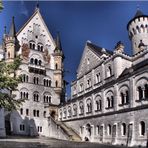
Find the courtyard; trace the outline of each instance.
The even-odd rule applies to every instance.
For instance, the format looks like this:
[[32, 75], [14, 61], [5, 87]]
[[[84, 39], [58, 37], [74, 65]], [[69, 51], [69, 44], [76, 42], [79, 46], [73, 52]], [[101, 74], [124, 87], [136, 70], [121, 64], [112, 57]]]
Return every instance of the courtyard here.
[[5, 139], [0, 139], [0, 148], [126, 148], [123, 146], [114, 146], [102, 144], [86, 142], [77, 142], [71, 141], [61, 140], [50, 138], [41, 137], [39, 138], [31, 138], [23, 137], [25, 138], [19, 137], [9, 137]]

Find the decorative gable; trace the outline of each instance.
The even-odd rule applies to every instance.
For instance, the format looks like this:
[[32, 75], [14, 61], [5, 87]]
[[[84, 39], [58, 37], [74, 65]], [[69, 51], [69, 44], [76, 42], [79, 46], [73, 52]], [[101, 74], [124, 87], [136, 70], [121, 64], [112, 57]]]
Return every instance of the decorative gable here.
[[[51, 57], [50, 56], [50, 60], [52, 63], [54, 62], [53, 60], [52, 53], [54, 52], [55, 48], [56, 47], [55, 42], [52, 37], [41, 15], [39, 10], [38, 8], [30, 18], [19, 31], [17, 34], [17, 37], [20, 43], [21, 47], [18, 53], [19, 54], [24, 55], [22, 56], [28, 57], [29, 51], [26, 51], [27, 48], [23, 48], [29, 46], [30, 48], [30, 44], [32, 44], [33, 49], [37, 50], [37, 48], [40, 48], [40, 51], [42, 51], [42, 53], [48, 52], [48, 53]], [[54, 64], [51, 64], [51, 66], [54, 65]], [[53, 68], [52, 66], [51, 68]]]
[[[20, 42], [21, 46], [24, 43], [28, 43], [30, 41], [41, 43], [49, 49], [54, 50], [55, 48], [55, 43], [45, 23], [38, 9], [37, 9], [34, 13], [30, 18], [19, 31], [17, 34], [17, 37]], [[49, 52], [51, 52], [50, 50]]]
[[82, 57], [77, 71], [77, 78], [78, 78], [85, 74], [93, 68], [99, 64], [100, 60], [100, 55], [98, 53], [94, 52], [94, 51], [89, 45], [89, 43], [86, 43], [83, 54], [82, 53]]

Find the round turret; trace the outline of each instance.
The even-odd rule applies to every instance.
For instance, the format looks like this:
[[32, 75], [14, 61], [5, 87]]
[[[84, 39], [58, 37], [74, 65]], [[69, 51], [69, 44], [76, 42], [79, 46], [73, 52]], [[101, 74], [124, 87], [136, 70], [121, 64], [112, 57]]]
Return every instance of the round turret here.
[[148, 15], [145, 15], [139, 10], [138, 9], [133, 19], [131, 19], [127, 25], [127, 29], [129, 33], [129, 37], [132, 42], [133, 54], [135, 54], [144, 49], [144, 47], [148, 45]]

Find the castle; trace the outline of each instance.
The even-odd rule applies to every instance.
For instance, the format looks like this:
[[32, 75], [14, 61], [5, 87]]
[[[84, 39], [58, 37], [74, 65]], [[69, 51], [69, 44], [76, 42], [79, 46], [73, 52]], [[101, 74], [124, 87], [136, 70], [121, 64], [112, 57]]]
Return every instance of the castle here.
[[[25, 98], [26, 100], [19, 110], [9, 113], [5, 113], [5, 124], [6, 134], [23, 135], [35, 136], [38, 135], [63, 139], [79, 140], [103, 143], [108, 143], [112, 144], [133, 146], [137, 145], [145, 146], [148, 138], [148, 126], [148, 118], [147, 120], [148, 112], [148, 43], [148, 16], [143, 14], [140, 10], [137, 10], [136, 15], [131, 19], [127, 25], [127, 28], [132, 45], [133, 52], [132, 56], [127, 55], [124, 50], [124, 44], [119, 41], [113, 51], [102, 48], [88, 41], [86, 43], [84, 50], [77, 72], [77, 79], [71, 83], [71, 100], [64, 102], [65, 94], [65, 83], [63, 76], [64, 67], [63, 64], [64, 56], [59, 35], [58, 33], [56, 40], [53, 39], [41, 15], [38, 6], [33, 14], [20, 30], [16, 33], [14, 19], [12, 19], [12, 23], [9, 34], [4, 33], [4, 45], [1, 50], [4, 56], [1, 56], [8, 62], [12, 62], [17, 55], [20, 55], [23, 60], [19, 70], [17, 71], [17, 75], [22, 75], [22, 81], [18, 87], [18, 91], [14, 92], [16, 99]], [[4, 122], [0, 122], [1, 127], [3, 126], [0, 130], [4, 132]]]

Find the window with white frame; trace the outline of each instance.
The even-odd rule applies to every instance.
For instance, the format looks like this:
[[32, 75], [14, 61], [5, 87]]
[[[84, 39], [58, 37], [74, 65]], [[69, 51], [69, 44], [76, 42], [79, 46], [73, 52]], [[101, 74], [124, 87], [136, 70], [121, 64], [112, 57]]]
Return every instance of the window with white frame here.
[[99, 83], [101, 80], [101, 76], [99, 72], [97, 75], [96, 73], [96, 83]]
[[107, 126], [107, 135], [111, 135], [111, 125], [109, 123]]
[[106, 72], [107, 78], [112, 76], [112, 69], [110, 64], [107, 68]]
[[87, 113], [91, 113], [92, 111], [92, 103], [91, 99], [87, 99], [86, 103], [87, 109]]
[[89, 79], [91, 78], [87, 79], [87, 88], [91, 87], [91, 79]]
[[75, 103], [73, 106], [73, 116], [77, 116], [77, 105]]
[[122, 136], [125, 136], [126, 134], [126, 124], [124, 123], [122, 123], [121, 128], [121, 132]]
[[84, 114], [84, 106], [83, 102], [80, 102], [79, 105], [80, 115]]
[[84, 89], [83, 83], [81, 83], [80, 86], [80, 91], [81, 93]]
[[141, 121], [139, 127], [140, 136], [144, 136], [145, 134], [146, 129], [145, 126], [145, 122], [143, 121]]

